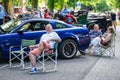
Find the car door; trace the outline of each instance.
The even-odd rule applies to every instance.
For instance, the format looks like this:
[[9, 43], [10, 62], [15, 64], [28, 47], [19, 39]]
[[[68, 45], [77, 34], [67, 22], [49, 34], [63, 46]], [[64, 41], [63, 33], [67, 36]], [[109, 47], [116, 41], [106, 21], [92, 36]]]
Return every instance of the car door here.
[[38, 43], [40, 39], [40, 38], [42, 35], [43, 34], [47, 31], [45, 31], [45, 26], [50, 22], [44, 21], [30, 21], [32, 22], [28, 22], [22, 25], [21, 28], [18, 29], [18, 31], [23, 31], [23, 33], [21, 34], [18, 33], [21, 39], [35, 40], [36, 40], [36, 43]]
[[[3, 36], [2, 37], [1, 45], [2, 53], [5, 53], [1, 55], [4, 57], [2, 58], [8, 58], [9, 54], [8, 56], [10, 46], [22, 45], [21, 44], [21, 40], [24, 39], [32, 40], [36, 40], [36, 44], [39, 43], [40, 38], [42, 35], [43, 34], [47, 31], [45, 31], [45, 26], [50, 22], [42, 21], [30, 21], [32, 22], [27, 22], [23, 24], [17, 29], [16, 30], [14, 33], [6, 34]], [[29, 27], [32, 27], [32, 30], [29, 30]], [[42, 28], [38, 28], [41, 27], [41, 23], [43, 25]]]

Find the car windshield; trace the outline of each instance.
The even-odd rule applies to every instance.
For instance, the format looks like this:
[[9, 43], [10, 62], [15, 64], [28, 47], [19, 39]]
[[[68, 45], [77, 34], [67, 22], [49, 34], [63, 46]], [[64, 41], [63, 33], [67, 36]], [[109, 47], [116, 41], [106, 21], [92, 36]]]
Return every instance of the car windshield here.
[[1, 26], [1, 27], [4, 31], [8, 33], [13, 30], [14, 27], [17, 26], [22, 23], [22, 20], [12, 20], [2, 25]]

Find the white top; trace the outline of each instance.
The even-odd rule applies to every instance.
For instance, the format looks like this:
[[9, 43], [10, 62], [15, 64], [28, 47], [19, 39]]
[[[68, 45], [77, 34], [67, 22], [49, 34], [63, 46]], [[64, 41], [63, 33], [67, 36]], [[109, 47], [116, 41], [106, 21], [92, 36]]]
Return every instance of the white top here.
[[5, 11], [3, 6], [1, 4], [0, 7], [0, 19], [3, 19], [5, 16]]
[[[40, 18], [40, 13], [37, 11], [35, 11], [33, 17], [36, 18]], [[36, 13], [36, 14], [35, 15], [35, 13]]]
[[[60, 38], [56, 32], [53, 32], [49, 33], [43, 34], [40, 40], [41, 41], [47, 41], [51, 39], [60, 39]], [[55, 41], [51, 41], [49, 42], [50, 48], [54, 48], [54, 45]]]

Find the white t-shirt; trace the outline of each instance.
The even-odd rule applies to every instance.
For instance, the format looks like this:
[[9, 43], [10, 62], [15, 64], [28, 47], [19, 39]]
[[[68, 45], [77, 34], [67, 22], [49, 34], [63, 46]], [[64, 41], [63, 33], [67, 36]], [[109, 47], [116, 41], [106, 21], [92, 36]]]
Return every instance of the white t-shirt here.
[[[60, 39], [60, 38], [56, 32], [53, 32], [49, 33], [43, 34], [40, 40], [41, 41], [47, 41], [51, 39]], [[54, 46], [55, 41], [51, 41], [49, 42], [50, 48], [51, 48], [55, 47]]]
[[[40, 13], [37, 11], [36, 11], [33, 16], [35, 18], [40, 18]], [[35, 13], [36, 13], [36, 14], [35, 15]]]
[[1, 4], [0, 7], [0, 19], [3, 19], [5, 16], [5, 11], [3, 6]]

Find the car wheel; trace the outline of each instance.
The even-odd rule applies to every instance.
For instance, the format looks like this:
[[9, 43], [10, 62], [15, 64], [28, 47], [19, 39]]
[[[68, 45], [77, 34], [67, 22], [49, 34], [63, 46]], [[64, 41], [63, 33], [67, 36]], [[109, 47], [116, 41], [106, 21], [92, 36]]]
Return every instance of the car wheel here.
[[66, 39], [68, 40], [63, 41], [60, 46], [58, 51], [60, 59], [61, 58], [67, 59], [74, 58], [77, 52], [77, 45], [75, 41], [70, 39]]

